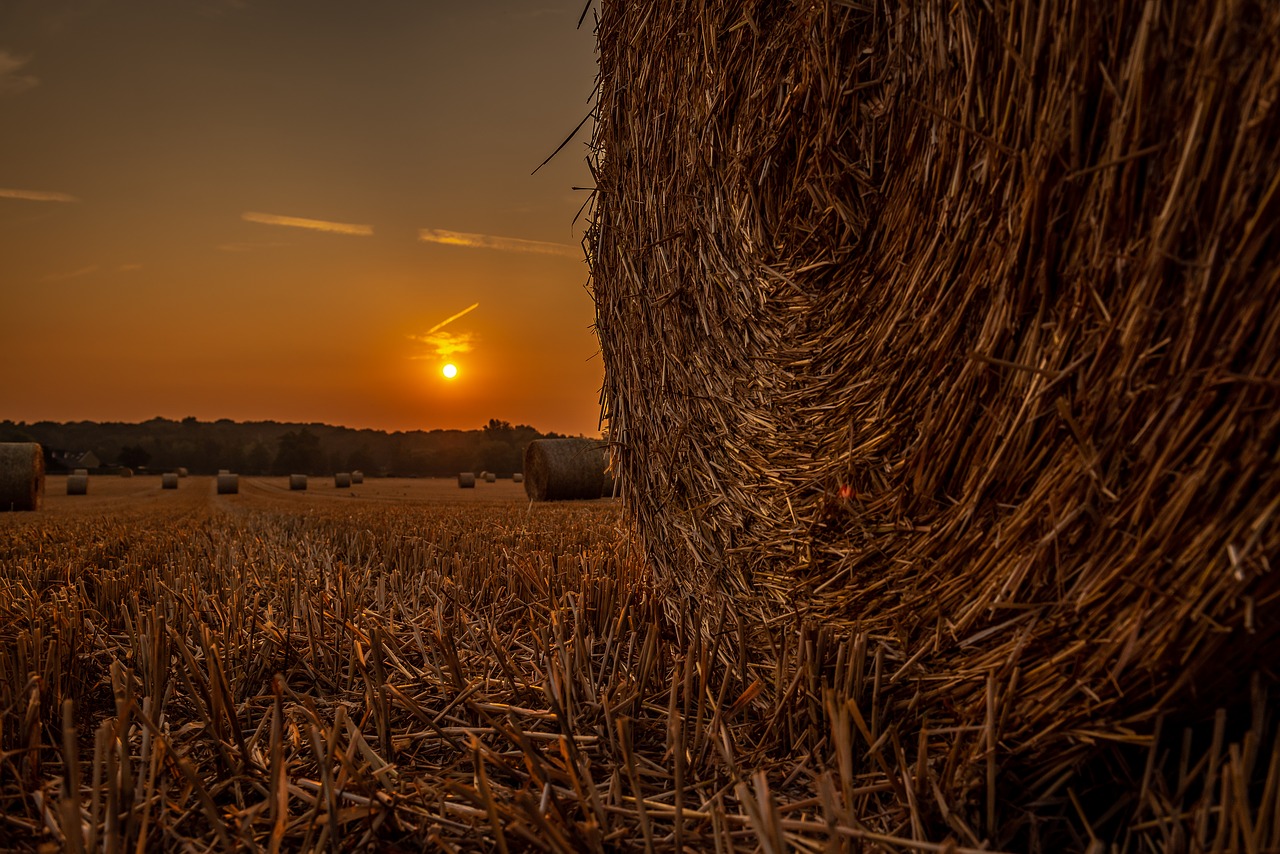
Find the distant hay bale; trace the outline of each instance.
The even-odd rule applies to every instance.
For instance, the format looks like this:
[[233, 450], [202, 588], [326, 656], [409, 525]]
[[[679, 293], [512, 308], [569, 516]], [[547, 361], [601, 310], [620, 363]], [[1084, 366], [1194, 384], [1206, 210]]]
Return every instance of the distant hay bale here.
[[40, 509], [45, 487], [45, 475], [43, 451], [38, 443], [0, 443], [0, 511], [35, 511]]
[[73, 470], [72, 474], [77, 475], [88, 476], [89, 472], [87, 468], [77, 468]]
[[161, 489], [178, 489], [179, 474], [176, 472], [170, 472], [162, 474]]
[[307, 476], [304, 474], [291, 474], [289, 480], [289, 486], [291, 490], [306, 490], [308, 483]]
[[486, 472], [484, 476], [485, 483], [495, 483], [497, 479], [496, 474], [492, 472]]
[[521, 483], [524, 481], [524, 477], [522, 473], [515, 473], [512, 477], [513, 483]]
[[605, 444], [601, 441], [583, 438], [536, 439], [527, 446], [524, 459], [524, 485], [526, 493], [532, 500], [541, 501], [596, 499], [609, 496], [613, 487], [612, 478], [607, 474], [608, 461]]
[[179, 478], [185, 478], [189, 476], [188, 468], [184, 467], [179, 467], [176, 472]]
[[88, 491], [89, 477], [87, 474], [72, 474], [67, 477], [66, 486], [66, 495], [86, 495]]
[[118, 472], [118, 475], [123, 478], [131, 478], [134, 476], [134, 472], [131, 468], [125, 467], [121, 467]]
[[350, 488], [352, 481], [352, 477], [350, 473], [344, 472], [334, 474], [335, 488]]
[[927, 766], [949, 768], [937, 800], [962, 810], [965, 774], [1000, 776], [1007, 826], [981, 831], [1025, 851], [1038, 803], [1064, 803], [1075, 769], [1110, 758], [1200, 702], [1231, 703], [1248, 718], [1250, 672], [1280, 659], [1280, 464], [1280, 241], [1276, 226], [1280, 4], [1128, 0], [747, 4], [726, 0], [692, 3], [600, 3], [595, 210], [587, 240], [604, 373], [603, 399], [621, 491], [673, 620], [687, 620], [689, 602], [702, 603], [704, 638], [715, 635], [717, 614], [738, 615], [763, 641], [749, 645], [780, 678], [799, 624], [874, 648], [880, 721], [893, 720], [904, 743], [933, 744], [935, 728], [986, 729], [988, 742], [946, 736]]
[[220, 469], [216, 472], [219, 476], [224, 475], [230, 474], [230, 473], [229, 469]]
[[459, 488], [474, 488], [476, 483], [476, 477], [475, 473], [469, 472], [459, 473], [457, 477]]
[[239, 477], [237, 474], [225, 473], [219, 473], [216, 479], [216, 488], [217, 494], [238, 494], [239, 488]]
[[351, 472], [351, 483], [354, 485], [362, 484], [364, 481], [364, 475], [362, 471], [356, 470]]

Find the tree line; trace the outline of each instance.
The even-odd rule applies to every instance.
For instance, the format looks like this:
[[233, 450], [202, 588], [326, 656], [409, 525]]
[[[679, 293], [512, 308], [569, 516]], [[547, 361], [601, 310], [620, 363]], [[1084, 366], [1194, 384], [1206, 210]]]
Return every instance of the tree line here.
[[393, 432], [354, 429], [317, 423], [237, 422], [226, 419], [206, 423], [190, 416], [179, 421], [157, 418], [140, 423], [82, 421], [69, 423], [0, 421], [0, 441], [35, 441], [50, 449], [76, 453], [91, 451], [105, 467], [127, 467], [135, 470], [170, 471], [182, 467], [194, 474], [211, 474], [223, 469], [247, 475], [330, 474], [334, 472], [358, 470], [374, 476], [452, 476], [463, 471], [490, 471], [504, 477], [521, 470], [525, 447], [534, 439], [559, 436], [493, 418], [479, 430], [444, 430]]

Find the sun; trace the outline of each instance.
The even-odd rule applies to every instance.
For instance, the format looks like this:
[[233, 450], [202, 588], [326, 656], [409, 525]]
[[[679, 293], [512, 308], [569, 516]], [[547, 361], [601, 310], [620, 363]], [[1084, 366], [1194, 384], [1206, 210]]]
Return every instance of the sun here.
[[445, 378], [452, 380], [458, 375], [458, 368], [453, 364], [451, 363], [444, 366], [442, 372]]

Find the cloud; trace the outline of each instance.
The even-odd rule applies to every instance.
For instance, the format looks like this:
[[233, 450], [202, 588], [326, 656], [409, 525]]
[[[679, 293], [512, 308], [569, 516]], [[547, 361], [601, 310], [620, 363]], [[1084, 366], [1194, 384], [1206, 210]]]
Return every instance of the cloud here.
[[473, 344], [475, 337], [473, 333], [463, 333], [455, 334], [447, 332], [437, 332], [424, 335], [409, 335], [411, 339], [432, 349], [432, 353], [412, 356], [413, 359], [447, 358], [455, 354], [471, 352], [474, 348]]
[[96, 273], [99, 269], [98, 265], [90, 265], [70, 272], [52, 273], [45, 276], [42, 281], [51, 282], [62, 282]]
[[564, 244], [482, 234], [457, 232], [440, 229], [420, 229], [419, 239], [424, 242], [471, 248], [490, 249], [500, 251], [550, 255], [580, 259], [583, 255], [579, 248]]
[[442, 328], [468, 314], [480, 306], [476, 303], [433, 326], [425, 335], [409, 335], [411, 339], [431, 348], [434, 352], [429, 355], [420, 355], [411, 357], [415, 359], [446, 358], [457, 353], [466, 353], [472, 350], [475, 337], [472, 333], [463, 333], [457, 334], [440, 331]]
[[255, 212], [245, 212], [240, 217], [245, 221], [263, 224], [291, 227], [334, 233], [362, 236], [371, 236], [373, 232], [373, 227], [369, 225], [344, 223]]
[[0, 95], [12, 95], [24, 92], [38, 85], [39, 81], [35, 76], [19, 73], [24, 66], [30, 61], [26, 58], [19, 58], [6, 50], [0, 49]]
[[0, 188], [0, 198], [8, 198], [35, 201], [44, 201], [68, 203], [73, 203], [81, 201], [76, 197], [62, 192], [27, 190]]
[[125, 273], [134, 272], [143, 269], [143, 265], [138, 263], [128, 263], [117, 266], [117, 272]]

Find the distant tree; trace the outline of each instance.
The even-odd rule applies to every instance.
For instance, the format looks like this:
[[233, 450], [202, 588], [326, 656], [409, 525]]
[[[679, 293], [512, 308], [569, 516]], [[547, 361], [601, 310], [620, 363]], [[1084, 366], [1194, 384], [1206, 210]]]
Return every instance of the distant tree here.
[[347, 470], [352, 471], [372, 472], [376, 468], [376, 463], [365, 446], [361, 446], [360, 448], [350, 453], [347, 458], [346, 466]]
[[118, 458], [120, 465], [133, 469], [143, 468], [148, 464], [151, 458], [151, 454], [139, 445], [126, 445], [121, 448]]
[[514, 434], [514, 429], [510, 423], [506, 421], [491, 418], [483, 430], [485, 438], [492, 441], [511, 442]]
[[252, 474], [267, 474], [272, 465], [272, 456], [270, 450], [263, 441], [257, 440], [250, 448], [245, 458], [245, 472]]
[[280, 474], [318, 474], [324, 465], [325, 457], [319, 438], [305, 428], [298, 431], [288, 431], [278, 438], [278, 450], [274, 464], [274, 470]]

